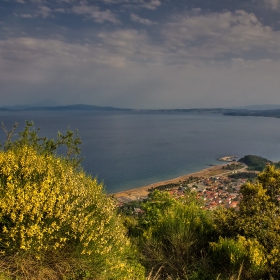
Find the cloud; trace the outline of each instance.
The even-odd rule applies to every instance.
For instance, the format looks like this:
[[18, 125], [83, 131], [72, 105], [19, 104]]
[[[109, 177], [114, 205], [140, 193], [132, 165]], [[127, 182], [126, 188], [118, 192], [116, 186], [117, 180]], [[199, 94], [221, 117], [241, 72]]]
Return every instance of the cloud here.
[[130, 8], [143, 8], [151, 10], [155, 10], [162, 5], [160, 0], [103, 0], [104, 3], [109, 4], [122, 4]]
[[41, 17], [46, 18], [48, 17], [52, 14], [52, 10], [49, 7], [45, 6], [41, 5], [43, 6], [39, 6], [36, 14], [38, 15], [36, 16], [43, 16]]
[[68, 11], [66, 9], [62, 8], [55, 8], [55, 10], [53, 11], [61, 13], [65, 13]]
[[75, 103], [79, 102], [100, 105], [112, 105], [120, 107], [145, 108], [178, 108], [228, 106], [234, 106], [271, 100], [271, 102], [277, 102], [279, 95], [279, 78], [280, 66], [279, 62], [267, 59], [254, 61], [238, 57], [231, 59], [230, 63], [212, 60], [206, 61], [190, 58], [187, 64], [166, 64], [170, 54], [163, 48], [151, 44], [146, 33], [133, 30], [119, 30], [117, 31], [99, 33], [101, 44], [84, 44], [70, 43], [57, 40], [26, 38], [13, 38], [0, 41], [0, 69], [1, 98], [7, 102], [25, 103], [38, 101], [45, 95], [63, 104]]
[[265, 5], [270, 8], [274, 10], [279, 10], [280, 8], [280, 0], [264, 0]]
[[269, 57], [273, 55], [280, 55], [280, 32], [274, 31], [268, 26], [264, 26], [257, 18], [254, 14], [245, 12], [242, 9], [234, 12], [212, 13], [204, 15], [202, 14], [186, 14], [185, 16], [175, 17], [162, 28], [162, 36], [165, 46], [174, 52], [174, 53], [186, 58], [192, 57], [203, 58], [217, 58], [215, 59], [234, 57], [251, 56], [255, 55], [255, 59]]
[[76, 1], [74, 0], [57, 0], [58, 3], [64, 3], [62, 2], [69, 4], [73, 3], [74, 2]]
[[78, 5], [73, 6], [72, 11], [73, 13], [81, 15], [86, 15], [94, 19], [95, 22], [102, 23], [106, 21], [117, 24], [119, 23], [119, 21], [115, 15], [109, 10], [101, 11], [99, 7], [95, 6], [89, 6], [84, 3], [81, 3], [81, 4], [77, 6]]
[[33, 13], [24, 13], [18, 15], [22, 18], [36, 18], [41, 17], [45, 18], [52, 17], [53, 11], [52, 9], [44, 5], [40, 4], [33, 9], [30, 10], [33, 10]]
[[144, 1], [139, 2], [141, 3], [140, 6], [147, 9], [154, 10], [158, 8], [161, 4], [162, 3], [158, 0], [152, 0], [148, 2]]
[[156, 23], [148, 19], [145, 19], [140, 17], [135, 14], [132, 13], [130, 16], [130, 18], [132, 21], [146, 25], [152, 25], [156, 24]]
[[21, 14], [20, 17], [25, 18], [31, 18], [34, 17], [30, 14]]
[[[135, 29], [128, 29], [122, 28], [122, 25], [116, 25], [113, 30], [104, 27], [101, 31], [92, 30], [82, 34], [85, 38], [84, 42], [88, 42], [97, 51], [96, 56], [100, 55], [100, 49], [102, 49], [102, 53], [101, 57], [106, 63], [116, 61], [118, 65], [123, 65], [127, 62], [140, 63], [158, 63], [164, 65], [168, 64], [177, 65], [182, 65], [191, 60], [202, 61], [222, 60], [231, 63], [231, 58], [241, 58], [246, 60], [273, 59], [280, 60], [280, 32], [262, 24], [254, 14], [240, 10], [233, 12], [226, 11], [219, 13], [210, 13], [204, 14], [201, 9], [196, 9], [189, 12], [173, 14], [170, 18], [166, 18], [163, 24], [158, 24], [148, 19], [143, 18], [134, 13], [130, 13], [130, 20], [149, 26], [153, 24], [156, 32], [151, 33], [149, 29], [140, 31]], [[85, 15], [92, 18], [98, 23], [111, 22], [115, 24], [120, 22], [110, 10], [101, 11], [98, 7], [86, 5], [84, 2], [78, 6], [74, 6], [72, 12], [76, 14]], [[44, 16], [51, 15], [51, 10], [46, 8], [41, 10], [46, 12]], [[70, 10], [61, 9], [57, 12], [70, 12]], [[30, 17], [32, 14], [22, 14], [23, 17]], [[71, 38], [71, 30], [68, 33]], [[106, 59], [104, 59], [104, 53], [106, 53]]]
[[31, 0], [32, 3], [39, 4], [41, 4], [45, 1], [43, 0]]
[[[279, 103], [280, 43], [280, 32], [264, 24], [255, 14], [240, 10], [235, 11], [211, 12], [199, 8], [186, 12], [177, 10], [177, 14], [171, 13], [162, 19], [157, 13], [159, 24], [149, 19], [154, 12], [152, 7], [160, 7], [160, 1], [124, 0], [102, 0], [110, 9], [93, 6], [84, 1], [59, 0], [57, 6], [51, 5], [43, 0], [32, 7], [39, 11], [25, 10], [23, 5], [21, 17], [43, 17], [47, 20], [40, 20], [48, 28], [48, 18], [61, 15], [53, 12], [69, 13], [69, 18], [73, 20], [73, 13], [82, 17], [75, 17], [77, 24], [86, 17], [105, 25], [92, 25], [91, 20], [79, 37], [76, 29], [66, 25], [61, 33], [62, 28], [55, 19], [50, 26], [58, 26], [49, 32], [37, 37], [37, 30], [28, 29], [27, 36], [23, 35], [24, 28], [10, 34], [0, 40], [0, 68], [1, 100], [7, 103], [32, 103], [41, 99], [44, 94], [62, 104], [77, 103], [85, 103], [137, 108], [177, 108], [231, 106], [265, 102]], [[138, 25], [119, 25], [121, 19], [125, 22], [128, 18], [132, 21], [142, 24], [141, 30], [137, 30]], [[121, 9], [127, 5], [136, 9]], [[18, 33], [21, 37], [16, 37]]]
[[[137, 83], [139, 88], [145, 88], [145, 80], [152, 88], [155, 86], [150, 72], [147, 72], [148, 64], [157, 59], [156, 50], [148, 46], [147, 35], [133, 30], [119, 30], [115, 32], [99, 34], [102, 44], [78, 44], [63, 42], [58, 40], [25, 38], [12, 38], [0, 41], [0, 71], [2, 75], [0, 76], [1, 92], [6, 95], [3, 99], [8, 103], [15, 99], [19, 103], [26, 103], [40, 99], [42, 95], [47, 94], [54, 99], [63, 103], [73, 103], [78, 102], [77, 95], [82, 98], [81, 102], [104, 105], [114, 102], [119, 106], [129, 105], [135, 102], [133, 97], [129, 93]], [[118, 101], [116, 94], [118, 93], [122, 96]], [[143, 62], [138, 65], [135, 60]], [[137, 100], [142, 100], [141, 94]]]
[[101, 32], [98, 36], [101, 41], [103, 49], [108, 51], [108, 54], [117, 56], [122, 57], [124, 61], [132, 63], [148, 64], [153, 63], [164, 63], [164, 53], [165, 49], [161, 45], [153, 44], [151, 39], [147, 32], [130, 29], [125, 30], [119, 29], [114, 31], [108, 32]]
[[[95, 22], [100, 23], [109, 22], [119, 24], [120, 22], [114, 13], [108, 9], [106, 10], [102, 10], [97, 6], [88, 5], [87, 1], [65, 0], [57, 0], [57, 5], [51, 4], [50, 2], [42, 0], [31, 0], [34, 5], [29, 7], [34, 10], [32, 16], [33, 18], [40, 17], [47, 18], [53, 15], [54, 12], [61, 13], [72, 13], [85, 16], [89, 18], [92, 18]], [[24, 13], [20, 15], [22, 18], [30, 17], [26, 15], [31, 15], [31, 13]], [[19, 1], [25, 1], [23, 0], [16, 0]]]

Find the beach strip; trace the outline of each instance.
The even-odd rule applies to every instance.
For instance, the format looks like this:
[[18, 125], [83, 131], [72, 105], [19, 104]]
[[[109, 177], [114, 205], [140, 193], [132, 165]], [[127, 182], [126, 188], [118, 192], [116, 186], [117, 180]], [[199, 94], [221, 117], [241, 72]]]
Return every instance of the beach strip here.
[[222, 168], [228, 164], [223, 164], [221, 165], [217, 165], [206, 168], [199, 171], [180, 176], [169, 180], [157, 182], [149, 185], [133, 189], [123, 191], [115, 193], [113, 195], [117, 200], [122, 202], [126, 202], [134, 200], [142, 199], [148, 196], [149, 192], [148, 190], [159, 186], [166, 185], [172, 183], [177, 183], [182, 182], [192, 176], [195, 177], [209, 177], [223, 174], [224, 173], [228, 173]]

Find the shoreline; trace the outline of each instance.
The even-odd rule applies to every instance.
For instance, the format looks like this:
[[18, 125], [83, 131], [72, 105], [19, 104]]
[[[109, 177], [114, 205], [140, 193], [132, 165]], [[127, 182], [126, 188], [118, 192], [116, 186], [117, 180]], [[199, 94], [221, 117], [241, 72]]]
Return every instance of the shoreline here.
[[121, 202], [126, 202], [141, 199], [147, 197], [149, 193], [148, 189], [154, 188], [159, 186], [168, 184], [173, 183], [178, 183], [187, 179], [192, 176], [201, 177], [213, 176], [223, 174], [221, 173], [226, 173], [228, 172], [221, 168], [229, 163], [224, 163], [226, 164], [216, 165], [200, 170], [196, 172], [189, 173], [178, 177], [163, 181], [161, 181], [144, 186], [132, 189], [122, 191], [111, 194], [116, 199]]

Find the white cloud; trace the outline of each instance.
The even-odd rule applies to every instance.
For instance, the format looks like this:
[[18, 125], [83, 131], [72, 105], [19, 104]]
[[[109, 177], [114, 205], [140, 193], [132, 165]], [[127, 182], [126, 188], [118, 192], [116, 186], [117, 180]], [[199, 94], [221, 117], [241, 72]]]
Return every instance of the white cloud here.
[[132, 21], [146, 25], [152, 25], [156, 24], [156, 23], [148, 19], [145, 19], [140, 17], [135, 14], [132, 13], [130, 16], [130, 18]]
[[39, 100], [43, 94], [63, 104], [75, 103], [79, 102], [101, 105], [111, 105], [121, 107], [148, 108], [184, 108], [204, 106], [233, 106], [265, 102], [277, 102], [279, 98], [279, 79], [280, 65], [278, 61], [266, 60], [251, 61], [238, 56], [229, 64], [212, 60], [206, 62], [200, 61], [193, 57], [184, 65], [164, 64], [170, 54], [158, 46], [154, 46], [150, 43], [147, 34], [138, 32], [134, 30], [119, 30], [114, 32], [100, 34], [101, 43], [84, 45], [64, 42], [56, 40], [48, 40], [29, 38], [13, 38], [0, 41], [0, 69], [1, 99], [9, 102], [26, 103]]
[[230, 56], [238, 56], [247, 55], [251, 52], [258, 52], [258, 55], [263, 56], [275, 54], [280, 54], [280, 32], [274, 31], [269, 27], [264, 25], [257, 19], [255, 15], [241, 10], [234, 12], [213, 13], [206, 15], [199, 14], [177, 17], [163, 27], [162, 33], [165, 46], [171, 51], [184, 57], [218, 58]]
[[[160, 40], [151, 36], [148, 31], [139, 31], [132, 29], [119, 29], [112, 31], [103, 31], [93, 35], [98, 38], [98, 42], [94, 43], [89, 39], [87, 45], [66, 44], [57, 40], [49, 41], [45, 42], [31, 38], [27, 39], [21, 38], [16, 41], [14, 45], [21, 45], [23, 51], [28, 46], [35, 44], [44, 53], [49, 53], [47, 45], [51, 51], [58, 51], [63, 47], [71, 50], [70, 53], [75, 53], [73, 56], [77, 57], [75, 50], [78, 48], [81, 54], [86, 53], [91, 57], [87, 59], [101, 65], [107, 65], [113, 67], [126, 67], [128, 63], [139, 64], [176, 65], [181, 66], [196, 61], [196, 64], [212, 61], [226, 61], [230, 63], [236, 58], [247, 60], [252, 60], [269, 59], [273, 57], [276, 60], [280, 58], [280, 32], [274, 31], [270, 28], [261, 24], [254, 14], [250, 14], [243, 11], [237, 11], [233, 13], [229, 12], [207, 14], [209, 15], [196, 14], [186, 15], [181, 17], [177, 16], [170, 20], [165, 24], [156, 26], [159, 28]], [[133, 20], [142, 20], [137, 15], [131, 14]], [[12, 53], [13, 47], [7, 48], [7, 52]], [[87, 9], [81, 9], [79, 13], [86, 13]], [[65, 57], [64, 51], [61, 56]], [[26, 17], [31, 16], [27, 14]]]
[[147, 64], [154, 63], [164, 63], [164, 49], [159, 45], [155, 45], [150, 42], [150, 38], [146, 32], [142, 32], [132, 29], [124, 30], [119, 30], [111, 32], [104, 32], [99, 34], [99, 39], [100, 37], [102, 43], [103, 49], [107, 49], [109, 54], [113, 54], [122, 57], [125, 61], [133, 63]]
[[[162, 24], [155, 25], [153, 29], [159, 31], [152, 34], [141, 25], [141, 31], [125, 28], [121, 25], [105, 25], [100, 29], [84, 30], [84, 44], [71, 41], [71, 30], [67, 28], [67, 43], [62, 37], [56, 36], [57, 29], [52, 35], [54, 39], [18, 38], [12, 37], [6, 40], [0, 40], [0, 74], [1, 94], [7, 94], [0, 99], [27, 103], [27, 97], [34, 100], [45, 93], [63, 103], [87, 103], [125, 107], [144, 108], [218, 106], [236, 106], [245, 104], [266, 102], [276, 103], [279, 98], [280, 48], [280, 32], [262, 24], [256, 15], [243, 11], [212, 13], [204, 14], [202, 9], [194, 9], [188, 13], [175, 15], [171, 18], [166, 18]], [[73, 13], [88, 17], [99, 23], [119, 23], [119, 19], [111, 10], [102, 10], [83, 1], [75, 6], [62, 5], [52, 10], [43, 3], [39, 5], [41, 13], [34, 13], [34, 16], [50, 17], [54, 11], [58, 12]], [[129, 0], [115, 1], [137, 7], [137, 14], [129, 11], [131, 20], [148, 26], [156, 23], [137, 15], [140, 7], [147, 9], [160, 6], [158, 1]], [[21, 14], [21, 17], [32, 17], [32, 13]], [[73, 1], [63, 0], [67, 4]], [[112, 0], [105, 0], [108, 4]]]
[[274, 10], [279, 10], [280, 8], [280, 0], [264, 0], [265, 5], [270, 8]]
[[49, 7], [45, 6], [41, 5], [43, 6], [39, 6], [37, 11], [37, 15], [44, 17], [42, 18], [46, 18], [49, 17], [51, 15], [52, 11]]
[[119, 21], [113, 13], [109, 10], [102, 11], [96, 6], [91, 6], [84, 4], [86, 3], [81, 3], [81, 4], [77, 6], [73, 6], [72, 11], [77, 14], [84, 15], [86, 15], [94, 19], [94, 21], [99, 22], [97, 23], [102, 23], [106, 21], [114, 23], [119, 23]]
[[42, 4], [43, 2], [43, 0], [31, 0], [32, 3], [38, 4]]
[[53, 11], [61, 13], [66, 13], [67, 12], [66, 9], [62, 8], [57, 8]]
[[73, 3], [74, 2], [76, 1], [74, 0], [57, 0], [58, 3], [64, 3], [62, 2], [69, 4]]
[[152, 0], [148, 2], [144, 1], [141, 1], [141, 2], [140, 6], [145, 8], [147, 9], [154, 10], [158, 8], [161, 4], [162, 3], [158, 0]]
[[21, 14], [20, 17], [25, 18], [31, 18], [34, 17], [30, 14]]
[[145, 8], [151, 10], [155, 10], [162, 5], [160, 0], [103, 0], [104, 3], [111, 4], [123, 4], [127, 6], [128, 7], [141, 8]]

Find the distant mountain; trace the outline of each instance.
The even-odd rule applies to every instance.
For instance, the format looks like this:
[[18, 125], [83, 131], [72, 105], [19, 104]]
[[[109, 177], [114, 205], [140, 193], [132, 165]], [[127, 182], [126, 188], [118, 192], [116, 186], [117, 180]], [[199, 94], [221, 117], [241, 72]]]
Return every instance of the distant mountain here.
[[119, 108], [108, 106], [101, 106], [81, 104], [72, 104], [74, 105], [58, 106], [34, 106], [30, 105], [22, 106], [13, 106], [0, 108], [0, 110], [29, 111], [68, 111], [72, 110], [89, 111], [131, 111], [146, 112], [155, 113], [159, 112], [182, 113], [213, 113], [234, 116], [256, 116], [271, 117], [280, 118], [280, 109], [268, 110], [255, 110], [241, 109], [219, 108], [204, 108], [182, 109], [163, 109], [151, 110], [143, 109], [137, 110], [125, 108]]
[[132, 109], [125, 109], [106, 106], [105, 107], [92, 105], [78, 104], [72, 104], [74, 105], [58, 106], [34, 106], [30, 105], [22, 106], [13, 106], [2, 108], [8, 110], [8, 109], [12, 110], [37, 111], [55, 111], [82, 110], [93, 111], [91, 110], [100, 111], [132, 111]]
[[130, 111], [133, 109], [127, 109], [112, 107], [108, 106], [102, 107], [104, 106], [87, 105], [83, 104], [76, 104], [72, 105], [62, 106], [48, 107], [44, 107], [32, 108], [34, 109], [43, 110], [41, 109], [48, 110], [90, 110], [107, 111]]
[[272, 110], [237, 110], [230, 112], [225, 112], [224, 115], [237, 116], [254, 116], [271, 117], [280, 118], [280, 109], [276, 109]]
[[0, 111], [11, 111], [11, 109], [5, 108], [0, 108]]
[[197, 113], [217, 113], [222, 114], [227, 113], [234, 112], [238, 111], [236, 109], [222, 108], [193, 108], [191, 109], [166, 109], [148, 110], [145, 111], [149, 111], [166, 112], [187, 112], [192, 113], [190, 112]]

